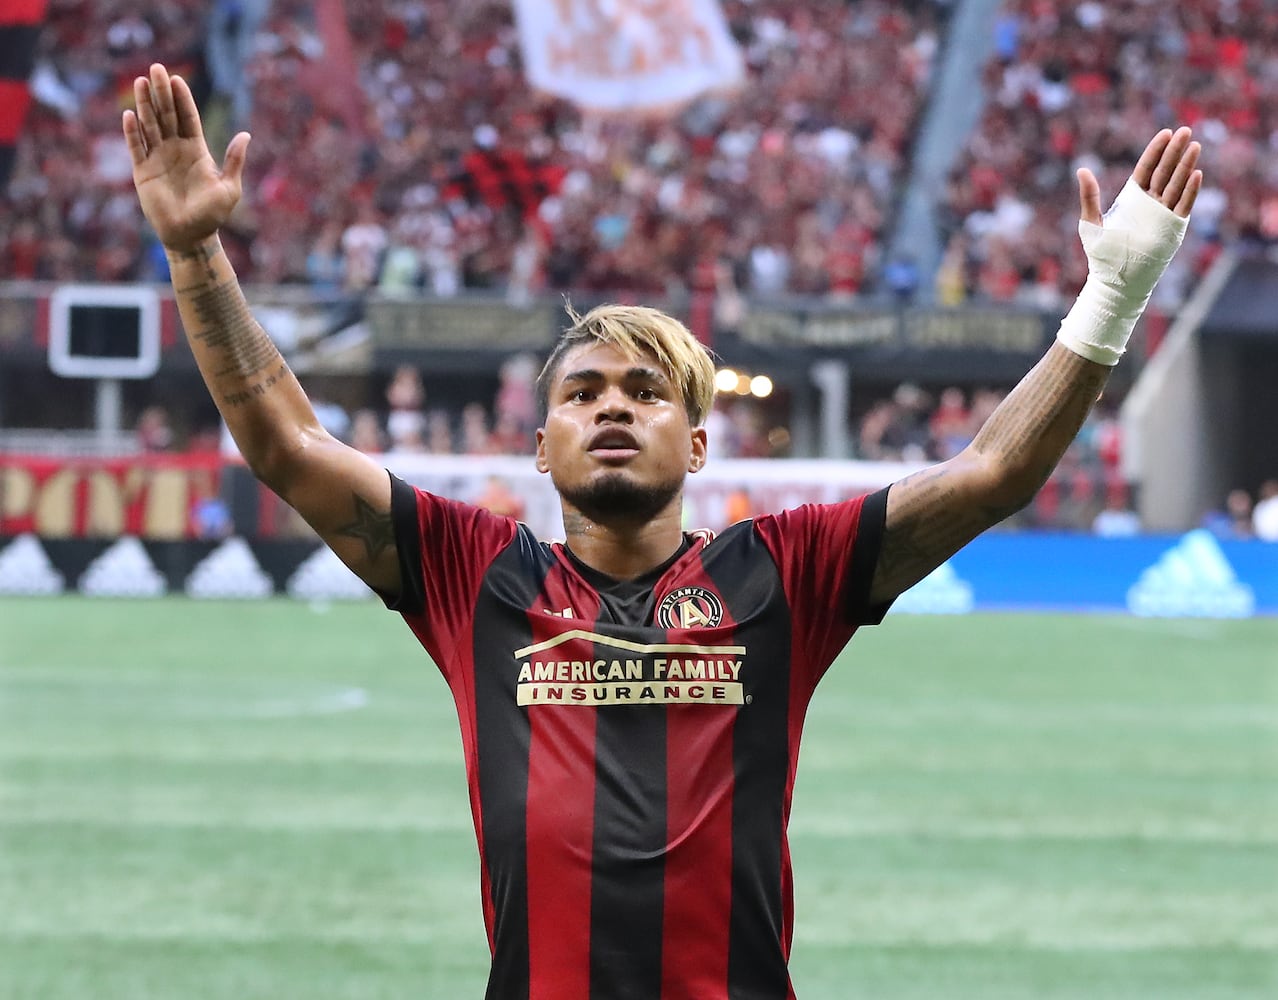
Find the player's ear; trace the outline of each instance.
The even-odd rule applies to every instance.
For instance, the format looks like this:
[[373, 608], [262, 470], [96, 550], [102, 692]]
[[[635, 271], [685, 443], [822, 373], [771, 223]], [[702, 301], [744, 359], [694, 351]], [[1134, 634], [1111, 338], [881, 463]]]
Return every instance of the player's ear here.
[[708, 452], [708, 441], [706, 429], [702, 426], [691, 429], [691, 441], [692, 447], [687, 472], [695, 473], [705, 466]]
[[549, 467], [546, 455], [545, 442], [545, 433], [544, 428], [538, 428], [535, 433], [536, 443], [536, 467], [539, 472], [544, 473], [549, 472]]

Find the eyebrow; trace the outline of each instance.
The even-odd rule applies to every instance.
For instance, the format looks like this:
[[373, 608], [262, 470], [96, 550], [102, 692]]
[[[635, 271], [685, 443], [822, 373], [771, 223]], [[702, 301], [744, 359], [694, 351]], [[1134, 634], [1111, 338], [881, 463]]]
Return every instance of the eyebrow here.
[[[637, 366], [627, 370], [624, 377], [626, 381], [643, 380], [654, 380], [669, 383], [669, 378], [657, 368]], [[567, 373], [561, 378], [561, 383], [603, 381], [605, 377], [604, 373], [597, 369], [579, 369]]]

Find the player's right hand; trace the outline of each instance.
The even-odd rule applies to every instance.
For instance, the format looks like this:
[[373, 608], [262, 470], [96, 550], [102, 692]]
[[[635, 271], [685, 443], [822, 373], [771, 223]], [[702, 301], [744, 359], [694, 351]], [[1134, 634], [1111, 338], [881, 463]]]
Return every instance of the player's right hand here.
[[150, 66], [149, 77], [137, 77], [134, 82], [135, 109], [123, 113], [123, 130], [131, 155], [134, 182], [143, 211], [165, 248], [178, 253], [191, 251], [226, 223], [241, 196], [241, 185], [249, 135], [241, 131], [230, 141], [221, 170], [208, 151], [195, 101], [187, 83], [158, 63]]

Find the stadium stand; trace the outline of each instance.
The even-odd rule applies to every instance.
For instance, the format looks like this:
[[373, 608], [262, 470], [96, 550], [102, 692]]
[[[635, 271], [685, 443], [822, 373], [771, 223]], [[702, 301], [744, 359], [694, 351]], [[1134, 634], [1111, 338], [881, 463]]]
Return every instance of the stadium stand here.
[[[318, 293], [414, 293], [445, 297], [482, 290], [522, 303], [547, 290], [637, 299], [740, 292], [752, 300], [794, 295], [840, 301], [896, 286], [883, 250], [948, 24], [948, 0], [866, 0], [843, 4], [723, 0], [722, 7], [747, 60], [747, 85], [732, 98], [704, 97], [671, 119], [599, 118], [526, 88], [510, 3], [436, 0], [49, 0], [30, 88], [33, 107], [15, 149], [7, 197], [0, 200], [0, 278], [115, 281], [164, 279], [164, 259], [143, 225], [118, 124], [134, 76], [159, 59], [191, 80], [216, 147], [240, 127], [253, 132], [245, 205], [227, 245], [246, 283], [307, 285]], [[1194, 125], [1213, 164], [1187, 247], [1160, 286], [1150, 315], [1155, 325], [1177, 306], [1223, 245], [1278, 241], [1278, 176], [1271, 151], [1278, 133], [1278, 9], [1264, 0], [1190, 0], [1176, 5], [1006, 0], [998, 24], [997, 56], [985, 69], [987, 108], [940, 195], [946, 252], [935, 285], [942, 306], [993, 300], [1059, 311], [1082, 283], [1086, 267], [1074, 235], [1074, 167], [1087, 161], [1112, 193], [1146, 135], [1172, 119]], [[352, 438], [371, 450], [510, 454], [528, 448], [527, 365], [500, 395], [448, 408], [408, 395], [340, 415]], [[944, 459], [964, 445], [1001, 397], [998, 388], [946, 380], [858, 396], [850, 420], [855, 458], [887, 460]], [[1125, 504], [1118, 423], [1108, 409], [1096, 414], [1025, 521], [1084, 529], [1099, 510]], [[789, 432], [757, 403], [731, 398], [714, 417], [724, 458], [789, 454]], [[204, 446], [209, 430], [176, 411], [170, 447]]]
[[[1193, 125], [1213, 169], [1195, 209], [1189, 243], [1160, 284], [1152, 308], [1165, 313], [1176, 308], [1225, 243], [1273, 244], [1278, 238], [1278, 175], [1272, 150], [1278, 124], [1278, 7], [1266, 0], [1189, 0], [1171, 5], [1135, 1], [1064, 3], [1053, 0], [1006, 0], [998, 22], [996, 54], [984, 71], [988, 101], [980, 122], [954, 168], [942, 198], [946, 257], [938, 277], [938, 298], [951, 304], [972, 299], [1027, 302], [1060, 309], [1080, 289], [1086, 274], [1084, 257], [1072, 235], [1076, 226], [1074, 168], [1087, 164], [1100, 176], [1103, 189], [1116, 192], [1146, 136], [1171, 121]], [[1073, 248], [1063, 260], [1059, 248]]]
[[[469, 288], [598, 290], [640, 296], [714, 285], [727, 277], [752, 294], [854, 295], [877, 282], [880, 253], [950, 4], [937, 0], [839, 5], [729, 0], [723, 6], [750, 70], [745, 91], [735, 100], [701, 99], [672, 121], [595, 119], [525, 88], [509, 3], [422, 0], [393, 4], [347, 2], [349, 35], [324, 15], [331, 5], [276, 0], [253, 33], [243, 27], [262, 5], [184, 0], [51, 0], [40, 56], [35, 110], [19, 150], [4, 216], [3, 275], [19, 278], [123, 280], [163, 277], [163, 261], [142, 229], [118, 125], [131, 77], [156, 58], [191, 77], [213, 136], [244, 126], [254, 133], [241, 244], [235, 248], [242, 275], [253, 282], [304, 282], [319, 286], [417, 288], [445, 296]], [[232, 92], [231, 68], [243, 62], [252, 97]]]

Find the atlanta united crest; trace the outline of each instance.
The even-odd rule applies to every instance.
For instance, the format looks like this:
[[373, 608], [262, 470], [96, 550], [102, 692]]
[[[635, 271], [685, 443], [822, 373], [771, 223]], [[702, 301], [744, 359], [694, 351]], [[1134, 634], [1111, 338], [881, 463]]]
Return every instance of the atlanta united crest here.
[[719, 625], [723, 616], [722, 604], [715, 594], [702, 587], [684, 587], [670, 593], [662, 601], [657, 612], [657, 622], [661, 627], [686, 629], [693, 628], [709, 628]]

